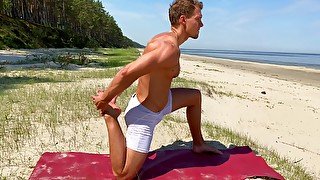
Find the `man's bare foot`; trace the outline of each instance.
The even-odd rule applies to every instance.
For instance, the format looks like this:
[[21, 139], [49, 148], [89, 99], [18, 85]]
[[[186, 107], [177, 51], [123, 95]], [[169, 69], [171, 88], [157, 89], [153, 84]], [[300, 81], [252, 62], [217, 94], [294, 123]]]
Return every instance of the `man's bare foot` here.
[[222, 155], [223, 153], [217, 149], [204, 143], [201, 145], [193, 145], [193, 152], [198, 153], [210, 152], [213, 153]]

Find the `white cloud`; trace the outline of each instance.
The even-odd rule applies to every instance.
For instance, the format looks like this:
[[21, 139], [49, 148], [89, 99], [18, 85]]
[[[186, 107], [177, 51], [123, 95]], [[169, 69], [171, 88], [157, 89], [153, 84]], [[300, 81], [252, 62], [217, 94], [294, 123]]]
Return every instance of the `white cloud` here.
[[246, 10], [238, 13], [236, 13], [231, 17], [230, 18], [228, 23], [229, 23], [231, 28], [238, 31], [247, 30], [247, 29], [252, 27], [252, 24], [258, 21], [265, 16], [261, 10]]
[[318, 0], [295, 0], [294, 2], [288, 5], [282, 9], [282, 12], [289, 13], [299, 12], [300, 13], [313, 13], [320, 12], [320, 1]]

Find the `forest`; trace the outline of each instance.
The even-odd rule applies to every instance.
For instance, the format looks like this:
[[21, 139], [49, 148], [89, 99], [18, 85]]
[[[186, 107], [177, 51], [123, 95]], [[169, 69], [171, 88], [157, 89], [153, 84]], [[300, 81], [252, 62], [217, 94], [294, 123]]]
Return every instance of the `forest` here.
[[77, 47], [81, 48], [86, 47], [137, 47], [142, 46], [125, 37], [114, 19], [104, 8], [101, 1], [89, 0], [0, 0], [0, 16], [1, 20], [0, 25], [0, 47], [25, 48], [54, 47]]

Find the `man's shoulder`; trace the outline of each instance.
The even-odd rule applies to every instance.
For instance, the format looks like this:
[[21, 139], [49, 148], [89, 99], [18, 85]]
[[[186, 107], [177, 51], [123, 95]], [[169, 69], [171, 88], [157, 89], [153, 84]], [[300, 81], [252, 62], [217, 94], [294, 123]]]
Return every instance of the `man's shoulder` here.
[[157, 53], [158, 58], [161, 59], [173, 58], [178, 57], [180, 52], [179, 47], [178, 47], [173, 43], [171, 41], [165, 40], [158, 40], [149, 44], [146, 48]]
[[166, 33], [161, 33], [155, 36], [149, 41], [148, 45], [151, 44], [149, 45], [154, 45], [162, 47], [165, 46], [163, 47], [170, 46], [168, 47], [173, 46], [175, 45], [175, 41], [176, 41], [174, 37], [168, 32], [164, 32]]
[[174, 52], [179, 50], [179, 47], [172, 42], [173, 41], [165, 40], [159, 40], [155, 41], [149, 44], [147, 47], [150, 45], [150, 48], [153, 49], [157, 49], [163, 51], [170, 51]]
[[165, 35], [161, 35], [161, 34], [156, 36], [150, 40], [146, 47], [147, 50], [148, 48], [148, 51], [156, 50], [160, 50], [160, 52], [171, 53], [175, 53], [180, 52], [178, 47], [175, 42], [174, 44], [174, 39], [172, 37]]

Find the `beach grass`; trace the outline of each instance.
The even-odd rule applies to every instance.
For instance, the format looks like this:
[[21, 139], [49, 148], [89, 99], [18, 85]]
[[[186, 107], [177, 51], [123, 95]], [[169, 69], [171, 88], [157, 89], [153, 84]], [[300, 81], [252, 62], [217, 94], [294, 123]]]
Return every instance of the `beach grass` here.
[[[260, 144], [246, 135], [236, 132], [228, 128], [209, 122], [204, 120], [202, 124], [202, 131], [206, 134], [209, 139], [220, 142], [223, 146], [223, 148], [231, 148], [237, 146], [249, 146], [258, 156], [262, 156], [269, 166], [270, 166], [283, 176], [285, 179], [296, 180], [310, 180], [314, 179], [303, 167], [288, 159], [280, 156], [275, 150], [271, 149]], [[172, 124], [171, 122], [181, 124], [185, 124], [185, 126], [189, 126], [187, 124], [186, 118], [175, 115], [169, 115], [165, 117], [163, 125], [170, 126], [171, 128]], [[221, 148], [220, 146], [216, 148]]]
[[139, 55], [139, 51], [134, 48], [121, 49], [107, 48], [85, 49], [71, 49], [66, 48], [62, 49], [41, 49], [41, 51], [26, 50], [19, 53], [25, 54], [26, 58], [22, 60], [11, 62], [6, 61], [0, 62], [1, 69], [3, 69], [3, 65], [11, 64], [12, 65], [19, 65], [43, 63], [48, 67], [53, 68], [57, 68], [54, 66], [50, 66], [49, 63], [52, 62], [56, 64], [59, 69], [69, 69], [68, 65], [73, 64], [84, 66], [91, 66], [91, 64], [95, 64], [101, 67], [106, 67], [110, 68], [115, 67], [120, 67], [134, 60]]
[[[97, 123], [94, 119], [98, 118], [98, 114], [91, 101], [91, 95], [94, 95], [96, 90], [105, 87], [118, 70], [118, 65], [127, 63], [138, 57], [137, 51], [130, 49], [97, 49], [96, 54], [103, 56], [112, 57], [112, 61], [122, 61], [118, 64], [106, 65], [101, 68], [90, 68], [82, 70], [46, 69], [36, 69], [6, 70], [0, 72], [0, 99], [2, 104], [0, 108], [0, 179], [27, 179], [35, 163], [31, 156], [39, 157], [45, 151], [84, 151], [88, 150], [99, 152], [107, 147], [101, 140], [90, 140], [91, 128], [90, 124]], [[259, 145], [246, 136], [236, 133], [231, 130], [211, 123], [205, 122], [203, 125], [205, 131], [214, 139], [227, 144], [231, 143], [235, 145], [248, 145], [260, 155], [264, 157], [271, 166], [284, 175], [286, 179], [313, 179], [301, 167], [286, 159], [281, 157], [274, 151]], [[205, 95], [212, 97], [213, 93], [219, 96], [239, 97], [230, 93], [226, 93], [211, 85], [181, 78], [177, 78], [173, 83], [173, 87], [190, 87], [202, 89]], [[128, 100], [135, 90], [134, 85], [121, 94], [118, 103], [123, 111]], [[173, 121], [177, 123], [184, 123], [186, 121], [175, 116], [168, 116], [165, 121]], [[111, 59], [97, 58], [103, 63]], [[29, 148], [37, 146], [36, 150]], [[131, 57], [130, 61], [124, 57]]]
[[226, 92], [222, 90], [221, 91], [221, 87], [214, 86], [207, 83], [183, 78], [177, 77], [179, 78], [175, 78], [173, 82], [172, 87], [178, 87], [197, 88], [201, 88], [203, 93], [208, 96], [212, 98], [213, 98], [215, 94], [216, 96], [221, 97], [225, 96], [228, 97], [244, 99], [248, 99], [247, 98], [241, 95], [235, 94], [229, 91], [230, 92]]
[[204, 130], [209, 134], [210, 138], [236, 146], [248, 146], [252, 149], [259, 155], [263, 157], [271, 167], [272, 167], [287, 179], [293, 180], [294, 179], [299, 180], [303, 179], [304, 180], [310, 180], [314, 178], [304, 170], [301, 166], [296, 164], [292, 161], [286, 158], [282, 157], [275, 151], [269, 148], [263, 146], [259, 144], [247, 136], [233, 131], [231, 129], [227, 128], [207, 122], [204, 122]]
[[129, 63], [130, 62], [136, 59], [139, 54], [139, 52], [136, 48], [122, 49], [99, 48], [95, 51], [104, 57], [106, 57], [106, 59], [102, 59], [101, 61], [101, 58], [97, 59], [93, 59], [93, 61], [99, 63], [99, 65], [103, 66], [104, 67], [119, 67]]

